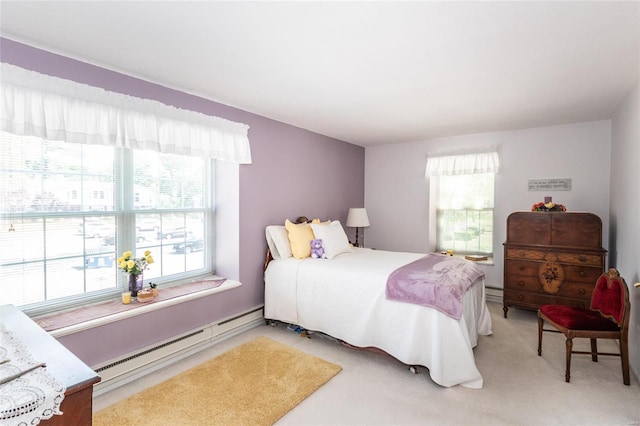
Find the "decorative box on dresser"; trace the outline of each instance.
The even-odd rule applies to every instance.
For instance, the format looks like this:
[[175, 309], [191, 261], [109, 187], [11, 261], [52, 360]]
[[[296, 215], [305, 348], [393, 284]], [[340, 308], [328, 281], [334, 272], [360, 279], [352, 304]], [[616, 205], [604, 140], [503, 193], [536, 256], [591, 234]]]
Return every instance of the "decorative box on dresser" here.
[[565, 212], [514, 212], [507, 218], [507, 234], [504, 246], [504, 287], [503, 310], [506, 319], [509, 306], [535, 310], [542, 304], [556, 304], [587, 308], [590, 303], [591, 295], [597, 279], [605, 268], [606, 251], [602, 246], [602, 223], [600, 218], [593, 213]]

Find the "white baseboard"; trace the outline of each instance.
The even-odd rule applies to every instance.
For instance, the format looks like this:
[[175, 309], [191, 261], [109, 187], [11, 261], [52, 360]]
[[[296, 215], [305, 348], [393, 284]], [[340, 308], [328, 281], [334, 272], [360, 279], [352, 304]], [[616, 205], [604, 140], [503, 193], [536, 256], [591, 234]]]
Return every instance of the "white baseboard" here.
[[259, 307], [238, 316], [207, 325], [140, 350], [92, 367], [100, 375], [102, 380], [94, 386], [94, 396], [99, 396], [151, 373], [179, 361], [257, 326], [264, 325], [263, 308]]
[[503, 289], [494, 287], [485, 287], [485, 294], [487, 302], [492, 302], [502, 304], [503, 302]]

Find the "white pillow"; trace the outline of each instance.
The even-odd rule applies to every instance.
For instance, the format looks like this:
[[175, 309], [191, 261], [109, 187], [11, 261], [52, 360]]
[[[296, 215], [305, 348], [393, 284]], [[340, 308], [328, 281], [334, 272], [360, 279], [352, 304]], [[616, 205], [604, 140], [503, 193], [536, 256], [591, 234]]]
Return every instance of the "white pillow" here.
[[273, 258], [276, 259], [286, 259], [292, 257], [292, 253], [288, 237], [288, 233], [284, 225], [271, 225], [266, 227], [266, 232], [267, 242]]
[[316, 239], [321, 239], [325, 254], [328, 259], [331, 259], [340, 254], [351, 252], [351, 248], [346, 234], [339, 221], [333, 221], [329, 224], [311, 224]]

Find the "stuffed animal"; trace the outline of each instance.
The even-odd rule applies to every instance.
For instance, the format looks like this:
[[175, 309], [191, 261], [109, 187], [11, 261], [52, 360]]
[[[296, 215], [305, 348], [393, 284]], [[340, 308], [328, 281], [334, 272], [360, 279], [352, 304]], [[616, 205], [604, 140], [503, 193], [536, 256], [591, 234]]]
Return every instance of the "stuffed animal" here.
[[326, 257], [323, 246], [322, 245], [322, 240], [320, 239], [315, 239], [311, 241], [311, 257], [314, 258], [326, 258]]

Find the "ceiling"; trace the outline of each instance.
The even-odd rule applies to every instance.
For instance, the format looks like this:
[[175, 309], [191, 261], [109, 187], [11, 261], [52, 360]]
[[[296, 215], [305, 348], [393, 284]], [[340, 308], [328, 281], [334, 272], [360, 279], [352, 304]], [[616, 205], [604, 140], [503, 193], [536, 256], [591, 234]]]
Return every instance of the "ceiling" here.
[[18, 41], [196, 95], [361, 146], [423, 140], [447, 136], [608, 119], [640, 76], [640, 2], [444, 2], [337, 2], [89, 1], [0, 1], [0, 35]]

